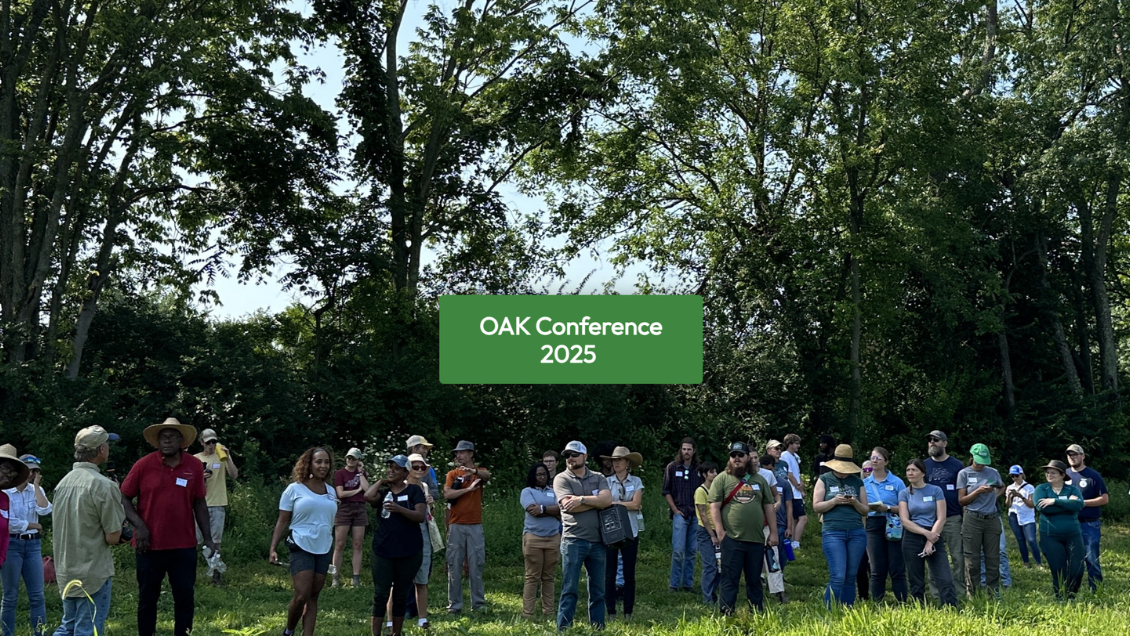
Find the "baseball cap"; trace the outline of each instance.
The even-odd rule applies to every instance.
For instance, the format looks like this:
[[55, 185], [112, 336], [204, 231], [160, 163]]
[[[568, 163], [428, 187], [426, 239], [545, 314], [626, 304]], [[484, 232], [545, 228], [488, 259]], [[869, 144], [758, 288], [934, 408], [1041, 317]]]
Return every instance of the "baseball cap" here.
[[469, 441], [465, 440], [461, 440], [453, 450], [453, 452], [462, 451], [468, 451], [475, 452], [475, 447], [473, 443]]
[[355, 447], [351, 447], [346, 453], [346, 457], [351, 457], [360, 460], [363, 458], [362, 453], [360, 449]]
[[413, 435], [408, 438], [406, 444], [406, 448], [410, 449], [415, 446], [422, 445], [430, 449], [433, 447], [433, 444], [427, 441], [426, 438], [420, 435]]
[[117, 441], [120, 437], [116, 434], [108, 432], [100, 426], [95, 425], [80, 430], [76, 435], [74, 443], [75, 450], [91, 450], [97, 448], [103, 444], [109, 442]]
[[1009, 472], [1010, 475], [1021, 475], [1025, 474], [1023, 468], [1019, 465], [1014, 465], [1010, 467]]
[[562, 455], [572, 452], [587, 455], [587, 449], [584, 444], [579, 441], [574, 440], [567, 443], [563, 452]]
[[414, 464], [418, 462], [423, 464], [427, 467], [429, 465], [426, 459], [421, 455], [417, 453], [412, 454], [407, 457], [409, 464]]
[[408, 457], [402, 454], [399, 454], [386, 460], [386, 463], [392, 463], [402, 468], [407, 468], [409, 463]]
[[209, 428], [203, 431], [200, 438], [202, 443], [206, 443], [218, 440], [218, 436], [214, 430]]
[[986, 445], [979, 443], [973, 446], [970, 451], [976, 463], [987, 466], [991, 465], [989, 449]]
[[1067, 452], [1072, 452], [1080, 454], [1085, 454], [1083, 449], [1080, 445], [1076, 444], [1072, 444], [1067, 447]]
[[782, 442], [778, 440], [770, 440], [766, 446], [766, 450], [778, 447], [785, 446]]
[[29, 454], [25, 454], [18, 457], [27, 465], [29, 469], [41, 469], [42, 460], [34, 455]]
[[729, 447], [729, 452], [740, 452], [744, 453], [748, 455], [751, 451], [751, 447], [747, 443], [738, 441], [739, 442], [733, 442]]
[[949, 441], [945, 433], [939, 430], [933, 430], [926, 436], [927, 438], [931, 437], [935, 437], [944, 442]]

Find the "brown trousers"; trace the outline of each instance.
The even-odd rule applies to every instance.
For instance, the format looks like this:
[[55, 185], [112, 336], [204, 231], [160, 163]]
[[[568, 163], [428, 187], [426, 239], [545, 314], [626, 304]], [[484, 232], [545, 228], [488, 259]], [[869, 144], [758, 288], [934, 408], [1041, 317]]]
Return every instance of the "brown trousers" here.
[[537, 593], [540, 582], [542, 606], [544, 614], [551, 617], [556, 615], [555, 584], [556, 566], [560, 559], [560, 534], [549, 537], [540, 537], [530, 533], [523, 533], [522, 546], [525, 563], [525, 575], [523, 591], [523, 618], [533, 619]]

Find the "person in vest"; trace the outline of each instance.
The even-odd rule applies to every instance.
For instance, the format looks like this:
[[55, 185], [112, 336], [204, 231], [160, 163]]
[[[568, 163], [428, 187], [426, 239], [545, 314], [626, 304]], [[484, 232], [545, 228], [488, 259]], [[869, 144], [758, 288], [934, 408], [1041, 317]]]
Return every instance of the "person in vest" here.
[[830, 607], [834, 601], [850, 607], [854, 604], [856, 589], [855, 577], [867, 543], [863, 517], [868, 511], [866, 490], [859, 475], [863, 469], [853, 462], [853, 448], [847, 444], [837, 445], [831, 459], [825, 460], [824, 466], [830, 470], [819, 477], [814, 488], [813, 501], [813, 511], [822, 515], [822, 548], [829, 567], [829, 582], [826, 587], [824, 597], [825, 605]]

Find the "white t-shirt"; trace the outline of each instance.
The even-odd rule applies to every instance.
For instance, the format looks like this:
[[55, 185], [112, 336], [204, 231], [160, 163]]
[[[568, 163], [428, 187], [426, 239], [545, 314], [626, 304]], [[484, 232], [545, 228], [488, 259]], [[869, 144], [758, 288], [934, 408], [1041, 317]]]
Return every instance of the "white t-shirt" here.
[[777, 484], [777, 479], [773, 472], [763, 467], [759, 467], [758, 472], [768, 483], [771, 488], [776, 488]]
[[[1009, 514], [1015, 514], [1017, 517], [1017, 522], [1022, 526], [1036, 523], [1034, 508], [1030, 508], [1019, 499], [1012, 499], [1009, 509]], [[1009, 485], [1006, 490], [1006, 498], [1008, 492], [1019, 490], [1026, 497], [1030, 499], [1034, 496], [1034, 487], [1026, 482], [1024, 482], [1019, 487], [1015, 484]]]
[[332, 486], [327, 485], [327, 493], [323, 495], [316, 494], [303, 484], [295, 482], [287, 486], [280, 499], [279, 510], [291, 511], [290, 531], [292, 539], [302, 550], [318, 555], [325, 554], [333, 549], [333, 526], [337, 508], [337, 500]]
[[[789, 472], [797, 481], [797, 483], [801, 483], [801, 477], [799, 461], [796, 455], [787, 450], [782, 452], [781, 459], [787, 463]], [[794, 499], [804, 499], [802, 489], [794, 487]]]

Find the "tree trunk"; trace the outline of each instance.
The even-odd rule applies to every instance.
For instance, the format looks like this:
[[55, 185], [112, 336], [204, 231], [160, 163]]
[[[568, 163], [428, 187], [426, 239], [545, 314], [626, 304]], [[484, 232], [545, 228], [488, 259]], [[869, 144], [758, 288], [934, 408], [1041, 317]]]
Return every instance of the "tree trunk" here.
[[1001, 360], [1003, 387], [1004, 396], [1009, 418], [1011, 419], [1015, 411], [1015, 396], [1013, 374], [1011, 366], [1008, 337], [1003, 322], [1003, 314], [1002, 316], [1002, 327], [997, 336], [999, 350]]
[[1054, 308], [1046, 312], [1052, 325], [1053, 339], [1060, 357], [1069, 389], [1073, 395], [1079, 397], [1083, 396], [1083, 388], [1075, 364], [1071, 348], [1068, 343], [1065, 332], [1059, 312], [1059, 295], [1051, 286], [1047, 276], [1047, 260], [1046, 241], [1041, 238], [1036, 241], [1036, 251], [1041, 269], [1040, 278], [1040, 284], [1049, 301], [1055, 304]]

